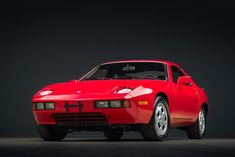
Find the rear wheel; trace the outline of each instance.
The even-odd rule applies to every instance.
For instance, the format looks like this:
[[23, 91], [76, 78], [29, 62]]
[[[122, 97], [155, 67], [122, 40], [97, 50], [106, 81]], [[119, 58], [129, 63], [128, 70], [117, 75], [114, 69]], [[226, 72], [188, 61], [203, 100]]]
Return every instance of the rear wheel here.
[[167, 103], [164, 98], [159, 96], [156, 100], [155, 102], [155, 106], [153, 114], [149, 124], [145, 125], [144, 124], [141, 128], [142, 137], [143, 136], [145, 140], [155, 140], [160, 141], [164, 140], [168, 136], [170, 120], [169, 111]]
[[119, 128], [115, 128], [113, 129], [109, 129], [104, 131], [104, 136], [109, 140], [113, 141], [120, 140], [120, 138], [121, 138], [123, 134], [123, 130]]
[[40, 137], [47, 141], [59, 141], [63, 139], [67, 134], [67, 129], [65, 128], [54, 125], [37, 125], [37, 130]]
[[202, 108], [199, 113], [197, 121], [191, 126], [187, 127], [187, 129], [186, 129], [188, 137], [192, 139], [200, 139], [204, 137], [205, 136], [206, 128], [206, 117], [205, 110]]

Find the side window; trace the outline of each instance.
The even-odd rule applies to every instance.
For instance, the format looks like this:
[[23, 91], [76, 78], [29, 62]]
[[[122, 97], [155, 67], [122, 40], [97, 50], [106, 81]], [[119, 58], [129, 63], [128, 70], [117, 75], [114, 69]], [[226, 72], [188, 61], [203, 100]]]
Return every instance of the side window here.
[[171, 66], [171, 70], [174, 83], [178, 83], [177, 82], [179, 76], [184, 76], [184, 74], [179, 68], [175, 66]]
[[92, 78], [105, 78], [107, 74], [107, 70], [105, 69], [99, 69], [99, 70], [95, 72], [92, 76]]

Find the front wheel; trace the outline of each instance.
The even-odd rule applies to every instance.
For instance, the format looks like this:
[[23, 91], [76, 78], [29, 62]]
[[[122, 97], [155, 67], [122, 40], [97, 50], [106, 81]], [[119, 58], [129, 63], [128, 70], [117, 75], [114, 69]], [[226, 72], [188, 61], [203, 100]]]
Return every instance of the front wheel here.
[[111, 141], [116, 141], [121, 139], [119, 138], [121, 138], [123, 134], [123, 130], [118, 128], [113, 128], [115, 129], [108, 129], [104, 131], [104, 135], [107, 139]]
[[149, 124], [145, 125], [142, 125], [141, 130], [142, 136], [143, 136], [145, 140], [152, 140], [161, 141], [167, 138], [169, 130], [170, 121], [170, 117], [169, 112], [168, 105], [164, 98], [159, 96], [158, 96], [155, 102], [155, 105], [153, 114]]
[[63, 139], [67, 134], [67, 129], [65, 128], [54, 125], [37, 125], [37, 130], [40, 137], [47, 141], [59, 141]]
[[187, 127], [186, 131], [189, 138], [192, 139], [200, 139], [204, 137], [205, 136], [206, 128], [206, 117], [205, 110], [202, 108], [199, 113], [197, 121], [191, 126]]

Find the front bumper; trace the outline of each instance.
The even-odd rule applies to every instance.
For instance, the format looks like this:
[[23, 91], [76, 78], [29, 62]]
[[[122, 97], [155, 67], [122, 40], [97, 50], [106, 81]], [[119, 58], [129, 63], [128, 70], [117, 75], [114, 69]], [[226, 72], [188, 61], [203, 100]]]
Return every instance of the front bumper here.
[[[135, 102], [130, 100], [131, 106], [130, 108], [115, 108], [99, 109], [94, 107], [94, 101], [92, 100], [84, 100], [80, 101], [54, 101], [54, 102], [56, 106], [55, 110], [37, 110], [33, 109], [33, 111], [35, 118], [37, 124], [60, 124], [65, 125], [69, 124], [78, 125], [88, 125], [111, 124], [109, 125], [116, 124], [133, 124], [138, 123], [138, 108]], [[79, 104], [77, 103], [82, 104], [82, 108], [77, 107], [76, 104]], [[34, 101], [37, 102], [44, 102], [42, 101]], [[72, 107], [68, 108], [68, 105]]]

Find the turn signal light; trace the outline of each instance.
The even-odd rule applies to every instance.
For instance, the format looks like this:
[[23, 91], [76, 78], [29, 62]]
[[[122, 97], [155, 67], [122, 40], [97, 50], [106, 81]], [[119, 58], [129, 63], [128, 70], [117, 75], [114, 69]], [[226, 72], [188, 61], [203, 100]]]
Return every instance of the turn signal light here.
[[130, 108], [131, 106], [130, 102], [128, 100], [124, 100], [123, 103], [123, 108]]
[[150, 103], [146, 100], [142, 100], [137, 102], [139, 103], [137, 104], [142, 105], [148, 105]]

